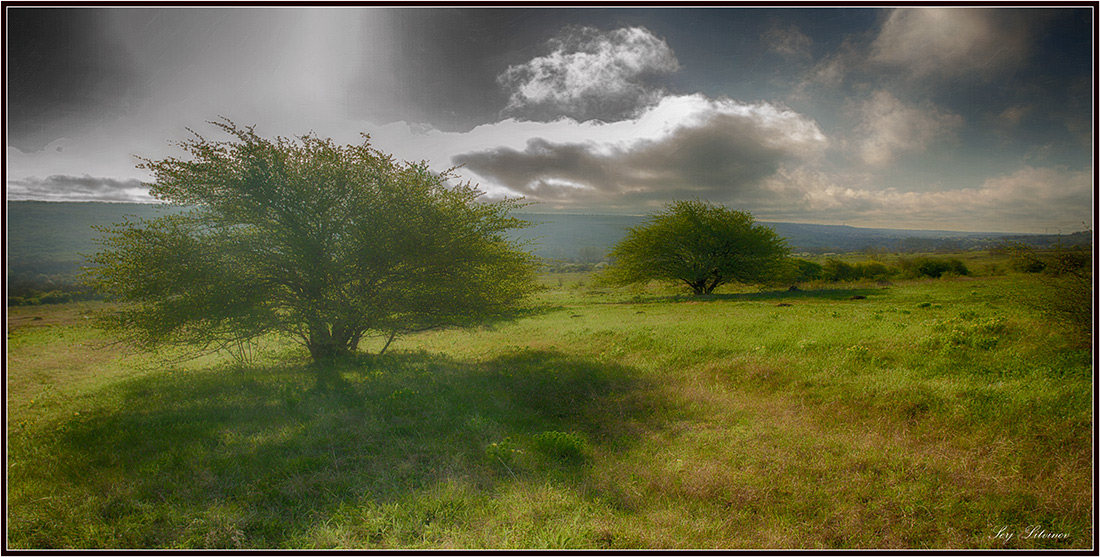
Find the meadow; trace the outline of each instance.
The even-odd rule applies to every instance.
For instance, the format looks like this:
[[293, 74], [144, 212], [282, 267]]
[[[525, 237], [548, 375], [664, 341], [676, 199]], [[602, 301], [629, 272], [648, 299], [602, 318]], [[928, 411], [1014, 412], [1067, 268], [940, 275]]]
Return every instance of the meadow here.
[[1029, 275], [998, 271], [991, 276], [808, 285], [797, 291], [733, 287], [703, 298], [665, 287], [613, 289], [596, 286], [590, 273], [545, 274], [534, 313], [521, 319], [472, 330], [430, 331], [399, 339], [383, 356], [365, 354], [341, 363], [336, 378], [319, 384], [302, 349], [271, 338], [251, 363], [216, 354], [192, 360], [131, 352], [89, 324], [102, 302], [9, 308], [7, 365], [7, 548], [866, 548], [1087, 549], [1093, 547], [1093, 351], [1027, 304], [1042, 286]]

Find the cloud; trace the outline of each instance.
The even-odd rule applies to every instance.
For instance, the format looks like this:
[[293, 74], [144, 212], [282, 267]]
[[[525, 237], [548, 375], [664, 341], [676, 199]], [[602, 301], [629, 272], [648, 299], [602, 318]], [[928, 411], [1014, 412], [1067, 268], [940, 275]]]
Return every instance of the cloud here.
[[941, 8], [901, 8], [893, 10], [883, 24], [877, 37], [870, 47], [869, 58], [871, 62], [902, 69], [914, 80], [933, 76], [948, 78], [968, 75], [988, 78], [1008, 67], [1018, 64], [1026, 57], [1030, 40], [1027, 11], [1017, 10]]
[[1010, 71], [1027, 61], [1037, 30], [1053, 17], [1051, 12], [1040, 10], [937, 8], [896, 8], [887, 14], [878, 28], [865, 37], [861, 34], [847, 37], [836, 51], [820, 59], [804, 76], [793, 92], [796, 99], [810, 96], [808, 89], [812, 86], [835, 88], [850, 80], [860, 84], [869, 79], [883, 85], [883, 69], [898, 79], [896, 85], [909, 90], [942, 85], [954, 88], [959, 80], [973, 80], [988, 81]]
[[755, 198], [760, 181], [776, 171], [784, 161], [812, 158], [819, 153], [827, 141], [814, 122], [797, 113], [768, 104], [746, 104], [727, 99], [710, 100], [700, 95], [668, 97], [633, 121], [594, 127], [605, 133], [585, 140], [556, 141], [535, 135], [523, 148], [501, 147], [455, 155], [453, 162], [525, 198], [563, 209], [582, 207], [621, 210], [647, 208], [677, 198], [697, 196], [718, 201], [743, 201]]
[[1000, 113], [997, 118], [999, 122], [1005, 125], [1013, 127], [1018, 126], [1025, 116], [1032, 110], [1032, 106], [1020, 105], [1015, 105], [1007, 108]]
[[93, 9], [74, 9], [55, 7], [14, 9], [5, 12], [10, 17], [5, 44], [8, 67], [5, 79], [8, 94], [5, 112], [8, 122], [8, 144], [27, 150], [38, 150], [57, 137], [97, 125], [100, 121], [125, 115], [141, 104], [147, 92], [142, 73], [121, 41], [120, 35], [107, 27], [109, 11]]
[[680, 67], [677, 58], [665, 41], [642, 27], [627, 27], [603, 33], [592, 27], [569, 27], [560, 36], [550, 41], [551, 53], [518, 65], [509, 66], [498, 78], [498, 82], [510, 96], [504, 115], [528, 119], [548, 121], [565, 116], [580, 121], [593, 119], [615, 121], [634, 116], [640, 108], [655, 104], [665, 93], [656, 83], [659, 77], [676, 72]]
[[807, 58], [811, 56], [810, 48], [813, 42], [811, 38], [800, 31], [798, 27], [793, 24], [785, 28], [775, 27], [764, 33], [761, 38], [768, 46], [770, 50], [791, 58]]
[[948, 137], [963, 124], [963, 117], [944, 111], [928, 103], [920, 106], [907, 105], [887, 91], [878, 90], [858, 107], [860, 122], [856, 129], [857, 135], [861, 136], [858, 147], [859, 154], [863, 161], [873, 166], [883, 166], [894, 161], [899, 154], [909, 152], [923, 152], [931, 142]]
[[[763, 183], [763, 188], [773, 193], [776, 203], [756, 215], [763, 219], [781, 220], [787, 219], [797, 220], [812, 213], [816, 222], [845, 222], [849, 224], [882, 227], [884, 222], [898, 228], [920, 228], [1002, 232], [1053, 232], [1049, 227], [1062, 227], [1064, 231], [1079, 230], [1083, 223], [1092, 222], [1092, 171], [1071, 171], [1055, 168], [1025, 166], [1012, 173], [988, 178], [977, 186], [919, 192], [875, 187], [873, 177], [867, 174], [831, 173], [806, 167], [782, 168]], [[1045, 210], [1037, 214], [1035, 206], [1043, 206]]]
[[33, 177], [7, 181], [7, 199], [14, 201], [28, 200], [49, 201], [90, 201], [111, 202], [153, 203], [157, 201], [149, 195], [148, 188], [139, 180], [121, 180], [84, 175], [80, 176], [52, 175], [44, 179]]
[[808, 100], [818, 98], [820, 93], [810, 90], [816, 88], [835, 89], [841, 87], [845, 82], [854, 68], [858, 68], [864, 63], [866, 56], [860, 43], [846, 38], [837, 50], [819, 59], [808, 69], [801, 73], [800, 79], [789, 94], [792, 99]]

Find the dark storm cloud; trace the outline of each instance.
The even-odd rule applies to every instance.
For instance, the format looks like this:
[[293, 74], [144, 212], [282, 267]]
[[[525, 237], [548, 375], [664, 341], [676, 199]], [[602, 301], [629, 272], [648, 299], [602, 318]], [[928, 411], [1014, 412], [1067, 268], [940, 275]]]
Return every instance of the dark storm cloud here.
[[78, 201], [128, 202], [152, 202], [153, 200], [148, 194], [148, 189], [140, 180], [118, 180], [109, 178], [93, 177], [88, 175], [78, 176], [53, 175], [43, 179], [35, 177], [18, 180], [8, 180], [7, 185], [7, 200]]
[[8, 69], [7, 73], [9, 144], [25, 151], [37, 150], [54, 140], [90, 124], [125, 113], [142, 94], [143, 87], [134, 65], [124, 48], [113, 38], [103, 10], [62, 8], [54, 9], [30, 8], [6, 8], [8, 17], [6, 38]]
[[661, 137], [636, 141], [625, 144], [555, 143], [540, 138], [530, 139], [523, 150], [500, 148], [461, 155], [454, 158], [454, 162], [533, 201], [549, 203], [559, 208], [580, 207], [627, 208], [651, 200], [663, 200], [696, 196], [719, 201], [743, 201], [765, 195], [759, 187], [762, 180], [776, 172], [782, 163], [804, 156], [821, 138], [793, 132], [797, 118], [787, 113], [782, 121], [764, 121], [756, 114], [717, 113], [698, 125], [682, 126]]
[[569, 27], [549, 42], [550, 52], [520, 64], [510, 66], [497, 79], [509, 96], [509, 102], [503, 114], [537, 121], [552, 121], [564, 116], [580, 121], [592, 120], [615, 121], [636, 115], [640, 109], [656, 103], [666, 93], [659, 83], [662, 78], [677, 71], [680, 67], [675, 55], [666, 42], [644, 27], [627, 27], [604, 32], [592, 27]]
[[563, 26], [574, 20], [596, 14], [599, 10], [553, 9], [502, 9], [411, 8], [379, 11], [366, 10], [362, 17], [384, 17], [388, 35], [366, 38], [367, 49], [383, 48], [393, 52], [389, 68], [382, 75], [375, 70], [365, 70], [358, 78], [348, 97], [351, 116], [363, 118], [382, 124], [402, 120], [408, 122], [429, 122], [434, 128], [446, 131], [467, 131], [477, 125], [497, 121], [509, 97], [497, 86], [496, 77], [510, 65], [525, 61], [537, 55], [535, 48], [550, 38]]
[[389, 68], [383, 73], [373, 70], [363, 72], [348, 95], [350, 116], [383, 124], [401, 120], [408, 122], [425, 122], [442, 131], [466, 132], [478, 125], [499, 121], [511, 93], [501, 88], [496, 79], [510, 67], [522, 65], [547, 54], [547, 45], [565, 29], [579, 27], [610, 29], [638, 26], [657, 17], [671, 17], [670, 10], [582, 8], [409, 8], [388, 10], [366, 10], [364, 17], [385, 18], [388, 35], [366, 37], [367, 49], [386, 48], [394, 53]]

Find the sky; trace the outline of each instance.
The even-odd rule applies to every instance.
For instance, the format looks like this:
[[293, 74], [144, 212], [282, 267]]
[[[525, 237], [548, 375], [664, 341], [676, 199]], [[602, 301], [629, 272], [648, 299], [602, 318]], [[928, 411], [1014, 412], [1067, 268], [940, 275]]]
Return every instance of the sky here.
[[224, 117], [268, 137], [313, 134], [355, 144], [367, 133], [373, 146], [408, 161], [427, 161], [437, 171], [457, 166], [460, 177], [479, 185], [487, 200], [522, 196], [538, 212], [649, 214], [674, 200], [699, 199], [750, 212], [760, 221], [841, 224], [865, 227], [998, 232], [1067, 233], [1092, 227], [1094, 200], [1094, 8], [900, 7], [520, 8], [368, 7], [6, 7], [6, 198], [12, 200], [153, 202], [137, 157], [156, 159], [185, 154], [174, 142], [190, 138], [188, 127], [210, 139], [228, 139], [208, 122]]

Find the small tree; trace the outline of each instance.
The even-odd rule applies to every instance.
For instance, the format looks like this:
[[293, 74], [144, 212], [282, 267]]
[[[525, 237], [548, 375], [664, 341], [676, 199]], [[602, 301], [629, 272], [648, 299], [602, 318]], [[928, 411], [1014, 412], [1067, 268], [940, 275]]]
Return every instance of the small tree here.
[[234, 138], [230, 141], [209, 141], [200, 136], [178, 144], [191, 155], [190, 160], [167, 158], [138, 165], [155, 173], [152, 196], [169, 203], [193, 208], [188, 212], [115, 225], [102, 242], [104, 249], [92, 257], [89, 278], [93, 285], [124, 303], [105, 321], [144, 349], [180, 343], [210, 349], [233, 348], [270, 332], [286, 333], [306, 347], [316, 362], [354, 351], [365, 336], [378, 334], [390, 340], [401, 333], [437, 327], [470, 325], [515, 311], [534, 287], [533, 259], [504, 235], [524, 223], [507, 215], [516, 202], [481, 203], [475, 200], [482, 194], [468, 183], [449, 188], [450, 173], [435, 174], [424, 164], [400, 164], [368, 144], [340, 146], [312, 135], [267, 140], [226, 120], [212, 123]]
[[780, 281], [791, 275], [792, 268], [787, 259], [789, 251], [784, 240], [768, 227], [754, 224], [754, 218], [748, 213], [694, 200], [673, 202], [663, 211], [649, 217], [644, 224], [629, 229], [626, 237], [614, 247], [610, 254], [613, 264], [604, 272], [603, 281], [621, 285], [643, 283], [653, 280], [687, 284], [695, 295], [709, 294], [720, 285], [734, 282], [748, 284]]

